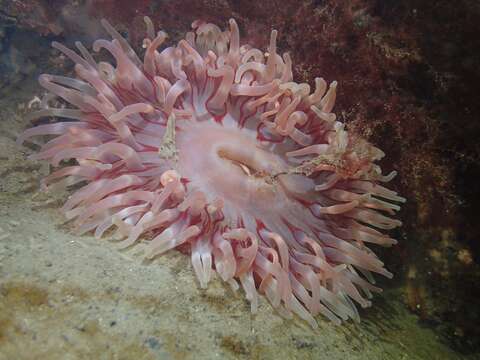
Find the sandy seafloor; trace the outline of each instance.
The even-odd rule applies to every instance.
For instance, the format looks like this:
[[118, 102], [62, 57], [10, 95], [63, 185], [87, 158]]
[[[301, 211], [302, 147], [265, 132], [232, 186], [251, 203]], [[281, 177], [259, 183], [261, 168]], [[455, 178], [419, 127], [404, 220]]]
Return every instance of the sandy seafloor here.
[[27, 79], [0, 96], [0, 360], [43, 359], [295, 359], [456, 359], [463, 358], [448, 348], [428, 327], [421, 326], [418, 318], [404, 308], [398, 290], [389, 290], [375, 299], [373, 308], [361, 312], [363, 322], [336, 327], [323, 318], [318, 318], [319, 328], [314, 330], [297, 318], [290, 320], [283, 320], [262, 297], [258, 314], [252, 315], [242, 291], [234, 292], [216, 277], [205, 291], [199, 288], [188, 257], [174, 250], [146, 264], [135, 251], [119, 252], [109, 239], [96, 240], [93, 236], [75, 236], [59, 211], [67, 193], [46, 194], [39, 191], [39, 178], [50, 171], [45, 164], [25, 160], [36, 146], [17, 147], [14, 139], [27, 125], [23, 118], [29, 101], [41, 91], [35, 80]]

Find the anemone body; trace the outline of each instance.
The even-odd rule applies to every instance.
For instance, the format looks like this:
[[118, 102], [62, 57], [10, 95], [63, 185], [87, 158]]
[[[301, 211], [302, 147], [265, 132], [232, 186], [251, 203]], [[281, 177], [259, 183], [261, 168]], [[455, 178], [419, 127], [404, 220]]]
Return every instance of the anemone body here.
[[[359, 320], [354, 301], [364, 307], [369, 306], [371, 293], [380, 291], [373, 283], [372, 272], [392, 277], [367, 244], [388, 246], [396, 241], [380, 231], [400, 226], [400, 221], [390, 218], [405, 199], [379, 184], [391, 180], [395, 174], [384, 176], [375, 162], [384, 155], [380, 150], [347, 132], [332, 112], [335, 101], [337, 82], [328, 85], [322, 78], [315, 78], [315, 89], [293, 82], [291, 60], [289, 54], [279, 55], [276, 48], [277, 31], [272, 31], [267, 52], [240, 43], [238, 27], [232, 19], [226, 32], [212, 24], [194, 22], [190, 33], [175, 46], [163, 46], [167, 34], [162, 31], [155, 34], [152, 22], [146, 17], [147, 30], [142, 61], [109, 22], [102, 23], [114, 40], [97, 40], [93, 45], [94, 52], [106, 50], [113, 56], [114, 62], [97, 62], [81, 43], [76, 43], [78, 53], [57, 43], [52, 45], [75, 62], [75, 78], [41, 74], [40, 83], [54, 97], [60, 97], [67, 107], [51, 108], [45, 100], [42, 109], [30, 115], [31, 119], [51, 116], [62, 120], [26, 130], [18, 142], [37, 135], [54, 135], [32, 158], [47, 161], [58, 169], [42, 181], [43, 187], [82, 185], [69, 198], [62, 209], [80, 234], [92, 231], [99, 238], [112, 231], [122, 248], [134, 246], [141, 248], [148, 259], [174, 248], [183, 248], [189, 253], [201, 287], [206, 287], [215, 272], [235, 289], [243, 287], [254, 313], [258, 305], [258, 293], [263, 294], [282, 315], [288, 317], [294, 313], [316, 327], [314, 316], [321, 313], [337, 324], [349, 318]], [[68, 166], [61, 163], [74, 158], [76, 164]]]

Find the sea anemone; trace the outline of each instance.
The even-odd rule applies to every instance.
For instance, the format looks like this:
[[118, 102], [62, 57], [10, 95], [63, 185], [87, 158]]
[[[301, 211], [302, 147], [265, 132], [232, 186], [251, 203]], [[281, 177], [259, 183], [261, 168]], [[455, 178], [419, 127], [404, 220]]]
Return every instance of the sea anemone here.
[[[277, 53], [277, 31], [272, 30], [267, 53], [240, 42], [238, 25], [232, 18], [225, 32], [213, 24], [195, 21], [190, 32], [176, 45], [160, 49], [168, 37], [164, 31], [155, 32], [152, 20], [145, 18], [147, 30], [143, 45], [145, 53], [142, 61], [121, 35], [106, 20], [101, 22], [113, 40], [97, 40], [92, 44], [95, 54], [105, 48], [113, 57], [116, 64], [99, 61], [78, 41], [77, 52], [55, 42], [51, 45], [75, 62], [75, 78], [44, 74], [38, 80], [49, 93], [42, 102], [42, 109], [29, 115], [30, 120], [51, 117], [63, 120], [27, 129], [19, 138], [19, 143], [35, 135], [54, 135], [32, 158], [60, 168], [41, 181], [44, 188], [62, 185], [77, 188], [62, 207], [66, 217], [72, 220], [79, 235], [92, 231], [97, 239], [108, 233], [124, 248], [135, 246], [149, 259], [175, 248], [189, 254], [200, 286], [205, 289], [214, 272], [234, 289], [243, 288], [254, 312], [258, 306], [258, 293], [263, 294], [282, 316], [289, 317], [294, 313], [315, 327], [315, 315], [321, 313], [336, 324], [349, 318], [360, 319], [354, 301], [364, 307], [370, 306], [371, 293], [381, 291], [374, 284], [372, 272], [392, 277], [367, 243], [389, 246], [397, 242], [380, 231], [398, 227], [402, 222], [391, 218], [403, 198], [379, 184], [391, 180], [396, 172], [385, 176], [374, 162], [383, 157], [383, 152], [357, 136], [348, 133], [332, 111], [336, 97], [337, 81], [328, 85], [323, 78], [316, 78], [314, 92], [308, 84], [293, 82], [291, 58], [287, 52], [281, 56]], [[50, 105], [58, 96], [62, 105], [55, 108]]]

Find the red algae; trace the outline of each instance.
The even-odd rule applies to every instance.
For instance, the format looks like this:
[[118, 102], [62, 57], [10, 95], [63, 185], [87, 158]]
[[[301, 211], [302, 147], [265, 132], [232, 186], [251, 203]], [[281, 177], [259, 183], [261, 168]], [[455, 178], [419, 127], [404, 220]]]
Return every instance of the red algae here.
[[[51, 108], [46, 98], [43, 110], [30, 115], [31, 119], [50, 116], [68, 120], [29, 129], [19, 139], [19, 144], [36, 135], [54, 135], [33, 158], [61, 167], [41, 182], [44, 188], [82, 184], [63, 206], [66, 217], [73, 220], [79, 235], [91, 231], [99, 238], [110, 228], [122, 248], [134, 246], [143, 249], [146, 258], [153, 258], [179, 246], [190, 250], [193, 267], [202, 288], [206, 287], [214, 271], [234, 289], [243, 288], [254, 312], [258, 306], [258, 293], [263, 294], [284, 317], [298, 315], [313, 327], [317, 326], [314, 316], [322, 314], [337, 324], [349, 318], [360, 319], [353, 300], [363, 307], [370, 306], [372, 293], [381, 291], [374, 284], [372, 273], [392, 276], [367, 244], [390, 246], [397, 242], [382, 232], [402, 225], [393, 216], [405, 199], [379, 184], [389, 182], [396, 174], [383, 175], [376, 162], [384, 156], [382, 151], [357, 136], [348, 133], [332, 111], [336, 100], [337, 81], [328, 85], [324, 79], [316, 77], [314, 90], [308, 84], [294, 82], [290, 55], [277, 53], [277, 31], [272, 31], [266, 52], [241, 43], [237, 23], [232, 18], [226, 31], [211, 23], [195, 21], [190, 32], [176, 45], [164, 47], [167, 36], [162, 30], [156, 33], [152, 21], [146, 17], [147, 35], [143, 41], [145, 54], [142, 60], [122, 36], [105, 20], [101, 22], [113, 40], [96, 40], [93, 45], [94, 52], [107, 51], [115, 58], [115, 65], [96, 59], [79, 41], [76, 52], [54, 42], [54, 47], [75, 62], [76, 78], [41, 74], [39, 83], [54, 96], [64, 99], [69, 107]], [[62, 161], [76, 160], [75, 165], [61, 166]], [[144, 233], [154, 234], [148, 239], [141, 238]]]

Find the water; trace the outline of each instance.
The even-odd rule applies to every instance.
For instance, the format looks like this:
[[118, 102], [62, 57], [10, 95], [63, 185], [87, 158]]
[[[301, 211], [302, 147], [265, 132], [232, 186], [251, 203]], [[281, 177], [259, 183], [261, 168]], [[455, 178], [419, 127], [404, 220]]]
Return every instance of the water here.
[[[478, 228], [474, 222], [476, 186], [478, 169], [474, 115], [477, 80], [478, 43], [470, 36], [478, 10], [471, 4], [453, 5], [441, 2], [432, 9], [427, 3], [336, 2], [197, 2], [136, 1], [131, 4], [92, 1], [76, 2], [62, 0], [49, 7], [42, 2], [7, 1], [0, 6], [0, 359], [141, 358], [149, 359], [188, 358], [437, 359], [473, 359], [478, 357], [478, 247], [475, 241]], [[145, 240], [128, 250], [119, 250], [111, 232], [98, 241], [90, 231], [81, 236], [73, 234], [73, 224], [59, 212], [71, 192], [60, 187], [42, 192], [39, 181], [54, 170], [45, 162], [26, 159], [29, 154], [37, 153], [46, 138], [37, 137], [21, 146], [14, 141], [32, 123], [27, 115], [41, 108], [45, 93], [36, 80], [41, 73], [73, 76], [72, 62], [49, 46], [54, 40], [72, 47], [80, 39], [88, 49], [97, 38], [108, 38], [98, 19], [107, 18], [141, 55], [145, 31], [144, 14], [169, 35], [168, 46], [180, 40], [195, 19], [205, 19], [225, 29], [231, 16], [238, 20], [241, 41], [267, 51], [270, 29], [278, 29], [277, 52], [291, 54], [295, 82], [308, 82], [313, 88], [316, 75], [339, 83], [335, 110], [337, 119], [347, 124], [347, 132], [366, 138], [386, 153], [381, 165], [385, 174], [395, 169], [400, 175], [387, 185], [408, 199], [397, 216], [404, 225], [388, 233], [400, 243], [390, 248], [371, 247], [395, 276], [393, 281], [375, 276], [384, 292], [374, 296], [370, 309], [359, 309], [361, 322], [347, 321], [338, 327], [320, 315], [315, 316], [318, 330], [296, 316], [286, 320], [260, 295], [257, 314], [251, 314], [251, 306], [242, 289], [235, 291], [215, 274], [204, 290], [197, 278], [208, 280], [208, 271], [192, 267], [189, 255], [173, 250], [152, 260], [144, 260]], [[225, 148], [220, 155], [232, 162], [238, 176], [273, 183], [284, 170], [273, 170], [271, 177], [265, 176], [256, 163], [238, 155], [240, 149]], [[181, 129], [168, 138], [158, 138], [168, 151], [159, 153], [162, 159], [182, 166]], [[245, 204], [263, 221], [275, 203], [250, 197]], [[237, 121], [223, 117], [221, 104], [209, 107], [218, 122]], [[45, 98], [50, 108], [68, 105], [57, 99]], [[48, 124], [49, 118], [33, 119], [33, 125]], [[103, 51], [95, 60], [113, 61]], [[266, 155], [256, 152], [257, 162], [261, 164]], [[442, 32], [440, 24], [455, 30]], [[176, 122], [184, 121], [178, 112]], [[259, 288], [261, 274], [255, 278]]]

